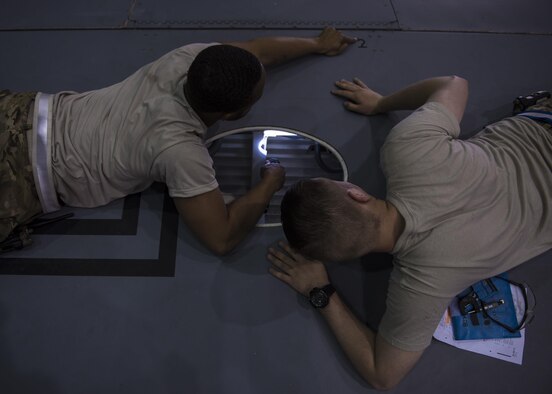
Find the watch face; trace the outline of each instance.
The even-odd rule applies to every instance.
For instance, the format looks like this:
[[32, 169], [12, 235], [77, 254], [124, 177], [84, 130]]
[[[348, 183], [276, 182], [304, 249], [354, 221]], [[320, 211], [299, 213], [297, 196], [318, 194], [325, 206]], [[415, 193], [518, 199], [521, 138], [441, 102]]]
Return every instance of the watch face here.
[[328, 305], [329, 299], [329, 298], [325, 292], [322, 289], [316, 288], [310, 292], [310, 303], [316, 308], [322, 308]]

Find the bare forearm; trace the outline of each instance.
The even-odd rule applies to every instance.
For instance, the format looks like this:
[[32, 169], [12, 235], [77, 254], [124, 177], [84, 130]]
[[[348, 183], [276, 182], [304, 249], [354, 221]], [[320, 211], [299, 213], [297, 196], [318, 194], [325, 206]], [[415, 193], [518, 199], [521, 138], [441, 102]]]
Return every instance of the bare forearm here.
[[226, 244], [226, 249], [231, 250], [244, 239], [247, 234], [254, 228], [269, 203], [271, 198], [275, 191], [270, 186], [267, 182], [261, 182], [245, 194], [227, 205], [228, 217]]
[[333, 294], [327, 307], [321, 310], [321, 312], [345, 353], [352, 363], [355, 368], [363, 377], [366, 381], [376, 388], [380, 388], [376, 370], [375, 343], [376, 334], [356, 318], [350, 310], [343, 302], [338, 294]]
[[352, 81], [340, 80], [335, 83], [337, 89], [332, 90], [332, 93], [345, 99], [344, 105], [348, 110], [366, 115], [372, 115], [397, 110], [415, 110], [430, 101], [439, 103], [444, 106], [457, 118], [458, 122], [462, 120], [468, 96], [468, 83], [465, 79], [455, 76], [439, 77], [423, 80], [387, 96], [383, 96], [369, 88], [364, 82], [357, 78]]
[[186, 224], [204, 245], [213, 252], [219, 255], [225, 255], [244, 239], [248, 232], [254, 227], [277, 187], [273, 182], [264, 180], [244, 195], [226, 206], [222, 194], [218, 188], [209, 192], [191, 198], [174, 198], [175, 203], [178, 210]]
[[359, 321], [346, 305], [342, 301], [337, 294], [334, 293], [328, 306], [321, 311], [341, 346], [353, 365], [366, 381], [378, 390], [387, 390], [396, 386], [414, 366], [422, 355], [423, 351], [405, 351], [397, 348], [388, 343], [379, 335]]
[[341, 53], [352, 43], [356, 41], [356, 38], [348, 37], [331, 27], [327, 27], [316, 37], [263, 37], [241, 42], [233, 42], [227, 43], [247, 50], [256, 55], [264, 66], [272, 66], [311, 54], [321, 54], [331, 56], [337, 55]]
[[454, 83], [461, 78], [450, 76], [448, 77], [440, 77], [432, 78], [420, 81], [411, 85], [392, 94], [383, 97], [379, 102], [376, 111], [382, 113], [397, 110], [414, 110], [425, 104], [434, 94], [446, 88], [448, 84]]
[[304, 56], [317, 53], [319, 49], [317, 39], [313, 38], [283, 37], [266, 37], [254, 39], [250, 42], [261, 62], [266, 66], [272, 66], [287, 62]]

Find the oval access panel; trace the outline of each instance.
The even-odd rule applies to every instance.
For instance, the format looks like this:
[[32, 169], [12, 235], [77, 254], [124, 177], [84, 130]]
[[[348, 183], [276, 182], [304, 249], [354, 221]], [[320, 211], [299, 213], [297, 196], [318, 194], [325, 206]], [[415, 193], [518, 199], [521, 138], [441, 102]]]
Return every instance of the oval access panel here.
[[307, 178], [323, 177], [347, 182], [348, 172], [345, 161], [338, 151], [326, 142], [310, 134], [297, 130], [279, 127], [267, 126], [257, 126], [236, 129], [224, 132], [216, 135], [205, 142], [213, 159], [215, 169], [220, 189], [224, 195], [227, 203], [244, 194], [254, 185], [260, 181], [260, 170], [267, 158], [277, 158], [286, 170], [286, 178], [285, 183], [281, 190], [274, 195], [265, 213], [260, 219], [257, 227], [280, 226], [280, 203], [287, 189], [297, 181]]

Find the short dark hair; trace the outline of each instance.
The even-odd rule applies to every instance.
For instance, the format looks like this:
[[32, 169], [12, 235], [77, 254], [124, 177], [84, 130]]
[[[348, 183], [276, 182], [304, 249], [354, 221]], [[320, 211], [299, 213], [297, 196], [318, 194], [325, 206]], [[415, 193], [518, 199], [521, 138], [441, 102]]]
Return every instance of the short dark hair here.
[[214, 45], [202, 50], [193, 61], [188, 70], [187, 81], [189, 91], [198, 110], [204, 112], [234, 112], [247, 107], [251, 100], [255, 89], [262, 76], [262, 66], [258, 58], [246, 50], [229, 45]]
[[351, 208], [343, 194], [336, 190], [329, 188], [327, 183], [314, 179], [308, 179], [297, 182], [287, 191], [282, 200], [281, 207], [281, 219], [283, 230], [291, 247], [300, 253], [308, 257], [321, 260], [340, 260], [352, 257], [348, 255], [347, 249], [354, 244], [359, 236], [363, 235], [365, 224], [358, 220], [357, 213]]

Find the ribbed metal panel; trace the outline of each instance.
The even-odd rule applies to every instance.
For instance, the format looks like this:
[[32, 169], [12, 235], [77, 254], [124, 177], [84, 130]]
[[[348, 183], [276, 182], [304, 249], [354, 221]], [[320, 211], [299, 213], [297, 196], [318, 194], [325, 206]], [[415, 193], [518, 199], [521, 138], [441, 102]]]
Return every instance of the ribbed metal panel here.
[[[259, 224], [280, 223], [280, 207], [281, 201], [287, 189], [297, 181], [307, 178], [324, 177], [337, 180], [343, 180], [343, 173], [340, 162], [334, 155], [321, 145], [317, 162], [317, 142], [306, 137], [297, 135], [292, 137], [286, 136], [272, 137], [268, 139], [266, 148], [268, 157], [279, 159], [286, 170], [286, 180], [283, 188], [273, 196], [265, 214], [260, 220]], [[257, 148], [255, 134], [262, 135], [262, 130], [254, 133], [250, 132], [231, 134], [213, 142], [209, 148], [214, 162], [214, 166], [221, 191], [225, 194], [229, 194], [238, 197], [244, 194], [251, 188], [252, 168], [257, 168], [253, 160], [258, 160]], [[324, 166], [333, 169], [339, 169], [339, 172], [329, 172]], [[322, 165], [318, 163], [322, 159]]]
[[214, 162], [214, 167], [221, 191], [226, 194], [237, 196], [243, 195], [250, 189], [251, 177], [251, 167], [252, 149], [251, 151], [253, 133], [238, 133], [223, 138], [214, 142], [209, 149]]

